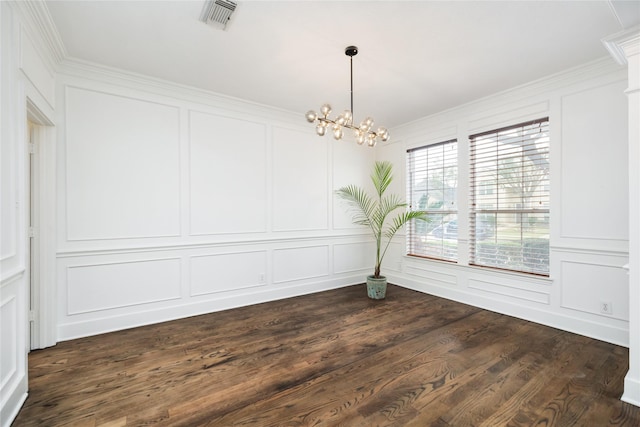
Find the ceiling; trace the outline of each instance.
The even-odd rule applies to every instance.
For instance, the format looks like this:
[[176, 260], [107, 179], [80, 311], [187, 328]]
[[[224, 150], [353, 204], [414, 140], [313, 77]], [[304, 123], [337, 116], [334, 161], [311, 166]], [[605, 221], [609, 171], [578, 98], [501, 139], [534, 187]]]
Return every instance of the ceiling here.
[[347, 45], [357, 45], [360, 53], [354, 57], [354, 116], [359, 121], [369, 114], [377, 120], [376, 125], [392, 127], [609, 55], [600, 40], [640, 22], [640, 2], [634, 1], [313, 1], [240, 1], [225, 31], [198, 21], [205, 1], [46, 1], [69, 58], [89, 61], [300, 113], [301, 121], [305, 112], [329, 101], [337, 112], [349, 107], [349, 58], [343, 53]]

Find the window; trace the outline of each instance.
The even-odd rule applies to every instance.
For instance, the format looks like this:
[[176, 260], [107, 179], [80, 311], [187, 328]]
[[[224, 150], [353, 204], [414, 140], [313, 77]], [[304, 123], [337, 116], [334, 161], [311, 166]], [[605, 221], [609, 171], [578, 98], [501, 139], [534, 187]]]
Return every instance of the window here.
[[453, 261], [457, 261], [458, 248], [457, 235], [457, 184], [458, 180], [457, 153], [457, 140], [452, 140], [441, 143], [407, 150], [408, 194], [407, 199], [411, 210], [419, 210], [429, 214], [431, 222], [417, 221], [408, 224], [407, 243], [407, 254]]
[[542, 119], [470, 136], [470, 264], [544, 275], [549, 275], [549, 151], [548, 118]]

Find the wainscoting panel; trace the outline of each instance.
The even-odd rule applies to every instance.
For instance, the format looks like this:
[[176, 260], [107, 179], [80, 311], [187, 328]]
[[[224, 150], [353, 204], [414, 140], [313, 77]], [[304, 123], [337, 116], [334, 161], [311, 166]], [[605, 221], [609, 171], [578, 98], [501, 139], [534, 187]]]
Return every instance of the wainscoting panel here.
[[189, 111], [189, 139], [190, 235], [199, 235], [262, 232], [266, 231], [266, 208], [267, 186], [266, 182], [267, 156], [266, 126], [264, 124], [195, 111]]
[[373, 273], [373, 269], [375, 252], [375, 242], [358, 242], [354, 243], [335, 244], [333, 247], [333, 272], [336, 274], [357, 272], [364, 271], [365, 273], [371, 270], [368, 274]]
[[190, 265], [191, 281], [190, 296], [204, 295], [264, 285], [266, 281], [267, 263], [267, 251], [257, 251], [253, 252], [201, 255], [190, 257]]
[[474, 289], [484, 292], [494, 294], [494, 297], [498, 299], [504, 297], [514, 298], [536, 303], [549, 304], [550, 300], [549, 290], [546, 292], [536, 290], [534, 286], [528, 285], [523, 285], [517, 282], [509, 283], [498, 283], [494, 280], [490, 281], [476, 278], [470, 278], [468, 281], [468, 287]]
[[[403, 269], [403, 257], [406, 253], [406, 240], [404, 235], [397, 234], [389, 245], [386, 253], [384, 256], [381, 269], [381, 274], [385, 276], [390, 272], [400, 273]], [[373, 267], [373, 262], [375, 259], [373, 254], [371, 264]], [[381, 250], [384, 250], [384, 245], [387, 243], [383, 241], [383, 245]]]
[[[628, 276], [626, 271], [621, 267], [626, 260], [620, 259], [617, 265], [613, 262], [603, 262], [602, 257], [598, 260], [571, 261], [565, 260], [561, 261], [562, 293], [562, 307], [570, 309], [621, 320], [629, 320], [628, 283]], [[608, 308], [608, 313], [603, 312], [602, 304], [606, 304]]]
[[236, 244], [202, 244], [146, 249], [97, 250], [89, 252], [68, 253], [58, 257], [58, 303], [59, 307], [57, 328], [59, 340], [66, 340], [149, 324], [316, 292], [363, 282], [364, 274], [347, 272], [336, 275], [331, 273], [330, 249], [337, 240], [318, 238], [245, 242]]
[[439, 270], [437, 267], [431, 267], [427, 264], [424, 263], [414, 262], [415, 260], [408, 258], [404, 269], [407, 275], [419, 278], [429, 283], [437, 286], [452, 287], [457, 285], [457, 276], [453, 274], [449, 274]]
[[173, 236], [180, 234], [179, 191], [180, 176], [179, 165], [179, 109], [172, 106], [90, 90], [66, 86], [66, 136], [65, 140], [66, 160], [66, 240], [120, 239], [125, 238]]
[[26, 356], [28, 345], [26, 341], [29, 331], [26, 325], [26, 308], [28, 304], [24, 297], [25, 293], [23, 287], [27, 282], [21, 274], [8, 281], [0, 283], [0, 406], [0, 425], [5, 426], [10, 424], [11, 417], [15, 416], [22, 403], [27, 396], [27, 360]]
[[328, 148], [327, 141], [321, 140], [312, 130], [307, 132], [279, 127], [273, 127], [273, 231], [327, 230], [328, 226], [328, 197], [329, 193], [328, 178]]
[[72, 265], [67, 267], [67, 315], [73, 315], [125, 307], [140, 304], [146, 304], [180, 298], [181, 281], [181, 260], [177, 258], [162, 259], [82, 265]]
[[273, 255], [273, 283], [281, 283], [307, 279], [325, 277], [329, 275], [329, 245], [321, 245], [323, 246], [300, 247], [274, 250]]
[[7, 298], [3, 298], [0, 302], [0, 336], [2, 344], [2, 357], [0, 357], [0, 390], [3, 396], [6, 394], [6, 387], [16, 379], [18, 368], [17, 362], [20, 356], [21, 351], [18, 347], [19, 340], [16, 334], [21, 330], [18, 326], [18, 320], [17, 316], [18, 312], [17, 301], [15, 295], [11, 295]]

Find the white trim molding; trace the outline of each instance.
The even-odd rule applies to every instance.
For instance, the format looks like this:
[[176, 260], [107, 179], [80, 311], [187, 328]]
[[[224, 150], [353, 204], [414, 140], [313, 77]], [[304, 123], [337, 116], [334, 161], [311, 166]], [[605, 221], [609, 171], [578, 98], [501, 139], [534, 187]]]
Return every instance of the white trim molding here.
[[603, 42], [613, 57], [618, 63], [627, 65], [628, 81], [628, 87], [625, 92], [628, 98], [629, 190], [629, 279], [629, 369], [624, 381], [624, 393], [620, 400], [640, 407], [640, 224], [638, 220], [640, 216], [640, 25], [605, 38]]
[[602, 42], [611, 55], [618, 64], [623, 65], [628, 64], [628, 57], [637, 54], [640, 50], [640, 26], [636, 26], [625, 30], [602, 39]]

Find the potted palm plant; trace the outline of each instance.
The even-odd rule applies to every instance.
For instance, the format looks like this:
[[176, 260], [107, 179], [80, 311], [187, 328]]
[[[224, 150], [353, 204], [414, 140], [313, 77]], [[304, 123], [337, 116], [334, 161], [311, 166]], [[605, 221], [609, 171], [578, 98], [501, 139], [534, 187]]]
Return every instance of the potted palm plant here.
[[384, 299], [386, 295], [387, 281], [386, 277], [381, 275], [381, 264], [393, 237], [405, 224], [414, 219], [428, 221], [428, 218], [424, 212], [414, 211], [402, 211], [393, 216], [394, 211], [407, 206], [397, 194], [385, 195], [386, 191], [393, 179], [391, 162], [376, 161], [371, 178], [376, 192], [376, 196], [371, 196], [363, 189], [354, 185], [343, 187], [336, 191], [336, 195], [347, 202], [348, 211], [352, 214], [352, 223], [369, 227], [373, 234], [376, 244], [376, 253], [374, 274], [367, 277], [367, 292], [369, 297], [373, 299]]

